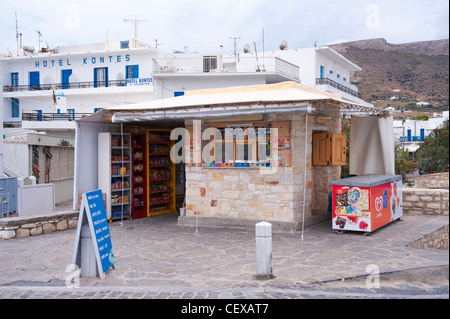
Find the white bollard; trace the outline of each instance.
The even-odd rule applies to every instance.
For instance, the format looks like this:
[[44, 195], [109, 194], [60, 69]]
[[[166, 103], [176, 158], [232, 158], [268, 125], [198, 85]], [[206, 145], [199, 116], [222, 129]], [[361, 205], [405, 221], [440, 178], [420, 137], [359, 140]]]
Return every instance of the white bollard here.
[[87, 224], [82, 226], [81, 231], [81, 277], [96, 277], [99, 275], [97, 266], [95, 253], [93, 244], [92, 240], [92, 236], [90, 231], [89, 224]]
[[269, 279], [274, 278], [272, 271], [272, 225], [267, 222], [261, 222], [255, 225], [256, 241], [256, 279]]

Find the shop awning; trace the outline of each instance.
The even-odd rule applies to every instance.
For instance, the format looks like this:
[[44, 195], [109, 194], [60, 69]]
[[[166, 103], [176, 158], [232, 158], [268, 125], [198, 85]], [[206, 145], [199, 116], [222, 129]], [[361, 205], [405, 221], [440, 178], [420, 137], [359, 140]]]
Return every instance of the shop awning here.
[[215, 89], [196, 90], [186, 92], [184, 96], [120, 106], [115, 106], [104, 109], [113, 113], [112, 122], [118, 123], [123, 122], [148, 121], [168, 119], [200, 119], [237, 116], [255, 114], [298, 112], [312, 112], [314, 102], [324, 102], [338, 106], [343, 112], [350, 113], [354, 112], [381, 115], [388, 115], [387, 111], [376, 108], [368, 104], [360, 104], [345, 100], [339, 95], [322, 91], [294, 82], [284, 82], [275, 84]]

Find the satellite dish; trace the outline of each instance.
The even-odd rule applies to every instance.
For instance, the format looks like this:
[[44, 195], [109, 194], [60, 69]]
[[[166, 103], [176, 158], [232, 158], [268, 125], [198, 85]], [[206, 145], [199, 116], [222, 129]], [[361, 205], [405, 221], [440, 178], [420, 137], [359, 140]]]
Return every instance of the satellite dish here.
[[250, 53], [251, 51], [249, 44], [245, 44], [244, 47], [244, 53]]
[[280, 44], [279, 48], [281, 49], [279, 50], [283, 50], [287, 49], [287, 43], [284, 39]]

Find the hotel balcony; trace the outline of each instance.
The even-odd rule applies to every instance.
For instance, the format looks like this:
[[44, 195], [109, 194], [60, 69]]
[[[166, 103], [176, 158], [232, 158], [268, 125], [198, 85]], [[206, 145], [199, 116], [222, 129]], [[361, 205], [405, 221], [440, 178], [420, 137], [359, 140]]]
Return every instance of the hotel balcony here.
[[346, 93], [354, 97], [360, 98], [361, 100], [361, 96], [359, 92], [358, 94], [358, 88], [354, 85], [350, 83], [346, 83], [342, 82], [340, 83], [335, 81], [328, 78], [316, 78], [316, 85], [325, 85], [338, 90], [339, 91]]
[[136, 85], [130, 84], [125, 80], [112, 80], [108, 81], [96, 81], [76, 82], [64, 83], [42, 84], [35, 86], [25, 85], [11, 86], [6, 84], [3, 88], [3, 98], [23, 98], [46, 97], [52, 97], [54, 88], [55, 91], [63, 91], [65, 96], [69, 97], [77, 95], [90, 96], [101, 94], [112, 96], [116, 94], [153, 94], [153, 85]]
[[205, 56], [201, 57], [182, 57], [160, 58], [153, 59], [153, 76], [160, 76], [181, 75], [210, 74], [248, 74], [275, 75], [299, 82], [299, 67], [282, 59], [275, 57], [238, 57], [230, 57]]
[[127, 86], [126, 80], [113, 80], [111, 81], [84, 82], [64, 83], [45, 84], [33, 85], [34, 86], [26, 85], [20, 85], [16, 86], [6, 85], [3, 88], [3, 92], [9, 92], [32, 91], [39, 91], [52, 90], [53, 87], [55, 90], [70, 89], [82, 89], [89, 88], [112, 87], [122, 87]]
[[22, 113], [22, 121], [74, 121], [83, 118], [92, 114], [93, 113], [43, 113], [35, 111], [28, 111]]
[[41, 131], [52, 130], [75, 130], [76, 126], [75, 121], [79, 119], [83, 118], [92, 114], [93, 113], [75, 113], [71, 112], [65, 113], [44, 113], [37, 111], [26, 110], [22, 114], [22, 118], [21, 127], [24, 129], [28, 129]]

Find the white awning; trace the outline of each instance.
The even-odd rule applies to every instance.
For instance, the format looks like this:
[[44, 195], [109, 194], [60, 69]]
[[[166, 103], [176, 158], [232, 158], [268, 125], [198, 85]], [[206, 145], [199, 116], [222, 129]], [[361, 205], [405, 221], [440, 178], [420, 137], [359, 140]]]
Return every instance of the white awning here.
[[368, 104], [360, 104], [345, 100], [339, 95], [322, 91], [294, 82], [284, 82], [275, 84], [202, 90], [188, 91], [184, 96], [120, 106], [115, 106], [103, 109], [113, 113], [112, 121], [117, 123], [135, 121], [148, 121], [166, 119], [180, 119], [207, 118], [239, 116], [246, 114], [258, 114], [294, 112], [313, 112], [312, 104], [317, 101], [336, 105], [348, 112], [375, 114], [389, 114], [384, 110], [378, 109]]

